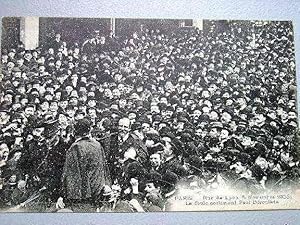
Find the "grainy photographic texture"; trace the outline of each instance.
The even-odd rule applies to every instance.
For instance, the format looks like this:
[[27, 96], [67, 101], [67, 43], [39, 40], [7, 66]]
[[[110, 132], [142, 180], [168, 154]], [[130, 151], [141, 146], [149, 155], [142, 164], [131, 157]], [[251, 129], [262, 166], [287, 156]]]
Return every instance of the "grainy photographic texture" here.
[[79, 18], [7, 17], [2, 19], [0, 95], [0, 209], [4, 212], [131, 212], [278, 209], [299, 208], [300, 193], [299, 188], [300, 158], [296, 96], [296, 79], [293, 28], [292, 21], [244, 21], [222, 20], [159, 19]]

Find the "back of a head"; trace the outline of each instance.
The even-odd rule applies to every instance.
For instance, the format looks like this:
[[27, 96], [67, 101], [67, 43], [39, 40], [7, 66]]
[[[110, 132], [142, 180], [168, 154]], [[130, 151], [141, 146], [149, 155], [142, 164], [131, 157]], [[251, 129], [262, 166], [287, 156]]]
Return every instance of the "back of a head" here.
[[82, 118], [84, 119], [79, 119], [75, 125], [74, 126], [75, 131], [75, 135], [80, 136], [84, 136], [88, 134], [89, 134], [89, 133], [91, 129], [91, 124], [90, 120], [86, 119], [88, 118]]

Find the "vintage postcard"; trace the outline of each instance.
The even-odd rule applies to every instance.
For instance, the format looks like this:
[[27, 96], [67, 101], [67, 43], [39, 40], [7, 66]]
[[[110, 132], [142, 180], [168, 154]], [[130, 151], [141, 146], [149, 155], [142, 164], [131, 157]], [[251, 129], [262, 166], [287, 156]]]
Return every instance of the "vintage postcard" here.
[[295, 53], [293, 23], [288, 21], [177, 19], [70, 18], [37, 17], [4, 17], [2, 22], [0, 87], [0, 212], [143, 212], [296, 209], [300, 209], [300, 135], [298, 131], [298, 122]]

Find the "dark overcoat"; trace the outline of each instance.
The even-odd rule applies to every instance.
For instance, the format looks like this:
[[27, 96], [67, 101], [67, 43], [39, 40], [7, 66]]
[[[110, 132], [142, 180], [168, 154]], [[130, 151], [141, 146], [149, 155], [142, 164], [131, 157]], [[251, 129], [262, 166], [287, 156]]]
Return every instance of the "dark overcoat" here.
[[66, 160], [64, 166], [62, 179], [63, 183], [63, 189], [65, 197], [70, 200], [77, 200], [96, 199], [99, 195], [104, 185], [111, 185], [111, 181], [107, 163], [105, 156], [104, 151], [100, 143], [94, 139], [89, 137], [83, 137], [73, 143], [66, 153]]

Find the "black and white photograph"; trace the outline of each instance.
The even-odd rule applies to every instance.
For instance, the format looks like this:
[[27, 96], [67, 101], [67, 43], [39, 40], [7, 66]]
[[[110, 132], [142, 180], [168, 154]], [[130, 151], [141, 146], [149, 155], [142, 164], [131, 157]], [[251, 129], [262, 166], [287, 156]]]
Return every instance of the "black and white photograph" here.
[[145, 212], [296, 209], [300, 209], [300, 135], [298, 128], [296, 70], [293, 21], [241, 20], [103, 18], [33, 17], [3, 17], [2, 21], [0, 87], [0, 212]]

